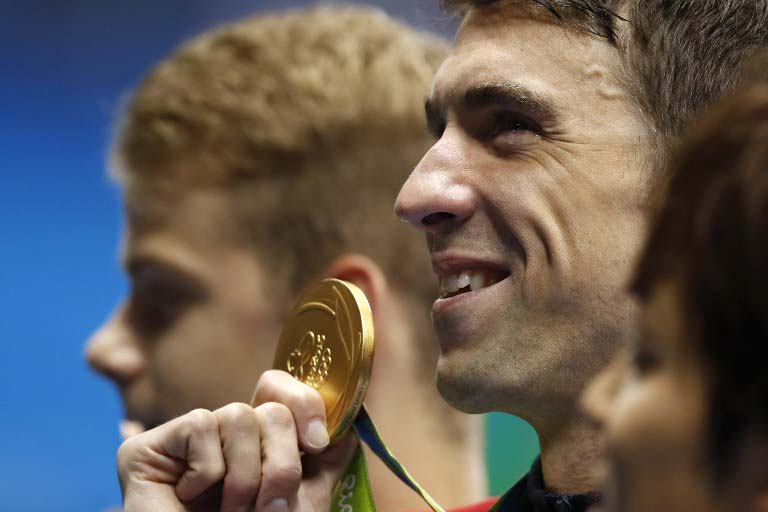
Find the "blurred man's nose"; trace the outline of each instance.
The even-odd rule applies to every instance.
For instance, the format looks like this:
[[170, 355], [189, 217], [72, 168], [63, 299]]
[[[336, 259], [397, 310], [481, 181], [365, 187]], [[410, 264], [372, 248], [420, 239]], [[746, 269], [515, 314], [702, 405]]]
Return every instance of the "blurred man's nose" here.
[[141, 347], [125, 323], [124, 306], [120, 306], [91, 336], [85, 347], [85, 356], [88, 363], [93, 369], [119, 384], [124, 384], [136, 377], [144, 369], [144, 357]]
[[472, 187], [464, 181], [460, 169], [463, 165], [461, 152], [456, 150], [456, 146], [447, 132], [430, 150], [422, 159], [401, 189], [395, 204], [395, 213], [402, 220], [427, 232], [436, 233], [449, 230], [469, 219], [475, 211], [476, 202]]
[[624, 351], [615, 356], [613, 361], [594, 378], [584, 391], [581, 400], [582, 409], [602, 429], [608, 422], [629, 364], [629, 355]]

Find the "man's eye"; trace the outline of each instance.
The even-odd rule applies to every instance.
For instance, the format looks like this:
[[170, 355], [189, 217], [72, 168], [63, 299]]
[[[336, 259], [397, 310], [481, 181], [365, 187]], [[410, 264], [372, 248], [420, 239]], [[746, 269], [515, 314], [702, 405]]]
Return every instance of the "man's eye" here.
[[129, 320], [134, 328], [144, 336], [149, 337], [155, 336], [166, 330], [180, 314], [184, 310], [177, 303], [160, 299], [158, 295], [151, 295], [143, 293], [139, 293], [134, 290], [131, 294], [128, 311], [129, 315]]
[[132, 284], [129, 308], [130, 318], [135, 328], [142, 331], [146, 336], [156, 335], [165, 329], [191, 306], [205, 298], [205, 294], [201, 285], [173, 272], [150, 265], [143, 265], [131, 270]]
[[646, 375], [654, 371], [659, 365], [659, 359], [654, 353], [647, 349], [639, 346], [635, 351], [632, 358], [634, 367], [639, 375]]
[[494, 114], [493, 119], [493, 127], [491, 133], [491, 138], [510, 132], [530, 132], [537, 135], [540, 131], [535, 123], [519, 113], [508, 111], [502, 111]]

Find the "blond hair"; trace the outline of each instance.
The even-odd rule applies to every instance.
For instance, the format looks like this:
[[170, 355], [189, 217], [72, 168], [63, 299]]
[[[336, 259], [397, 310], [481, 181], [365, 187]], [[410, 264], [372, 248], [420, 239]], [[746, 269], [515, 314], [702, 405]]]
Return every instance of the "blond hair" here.
[[231, 193], [242, 233], [269, 266], [285, 270], [296, 288], [321, 271], [333, 258], [348, 251], [366, 254], [378, 262], [394, 283], [431, 301], [435, 290], [421, 237], [400, 226], [392, 213], [393, 200], [409, 172], [432, 143], [423, 122], [423, 100], [436, 69], [447, 54], [447, 45], [437, 37], [414, 31], [375, 9], [352, 7], [326, 7], [253, 17], [209, 32], [186, 43], [145, 78], [134, 93], [121, 120], [112, 149], [112, 173], [127, 191], [173, 196], [195, 187], [216, 187]]

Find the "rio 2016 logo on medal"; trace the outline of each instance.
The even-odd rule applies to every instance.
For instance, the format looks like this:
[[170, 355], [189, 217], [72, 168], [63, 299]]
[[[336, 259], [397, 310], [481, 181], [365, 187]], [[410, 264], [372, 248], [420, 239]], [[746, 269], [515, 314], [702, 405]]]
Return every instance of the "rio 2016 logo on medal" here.
[[286, 371], [302, 382], [318, 390], [324, 399], [330, 439], [334, 442], [345, 434], [352, 425], [363, 403], [371, 372], [374, 344], [372, 315], [370, 306], [363, 292], [353, 284], [334, 279], [327, 279], [305, 291], [297, 302], [286, 321], [277, 347], [274, 368]]
[[[292, 351], [289, 357], [285, 368], [292, 376], [316, 389], [320, 389], [327, 379], [332, 361], [332, 353], [330, 347], [325, 346], [326, 335], [317, 335], [313, 332], [309, 330], [304, 336], [300, 342], [298, 347]], [[308, 305], [309, 308], [315, 305]]]

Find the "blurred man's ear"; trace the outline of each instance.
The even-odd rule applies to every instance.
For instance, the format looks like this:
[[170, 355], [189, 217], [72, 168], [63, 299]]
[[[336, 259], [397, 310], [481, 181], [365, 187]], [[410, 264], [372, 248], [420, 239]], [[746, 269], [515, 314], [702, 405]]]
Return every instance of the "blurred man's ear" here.
[[326, 278], [334, 278], [350, 282], [360, 288], [366, 295], [375, 315], [377, 310], [377, 305], [381, 305], [388, 288], [387, 280], [381, 268], [373, 260], [366, 256], [353, 253], [349, 253], [338, 257], [327, 266], [321, 277]]

